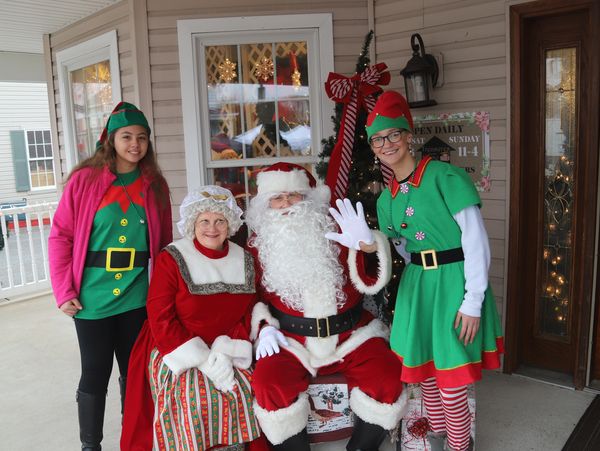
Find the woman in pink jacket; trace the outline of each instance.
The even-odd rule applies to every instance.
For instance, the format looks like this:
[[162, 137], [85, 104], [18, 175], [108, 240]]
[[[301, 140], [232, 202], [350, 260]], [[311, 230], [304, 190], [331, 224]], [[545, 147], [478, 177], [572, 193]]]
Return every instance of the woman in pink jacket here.
[[77, 393], [80, 434], [83, 450], [101, 450], [101, 445], [106, 394], [114, 357], [119, 365], [121, 397], [123, 402], [130, 352], [146, 316], [146, 300], [152, 261], [163, 247], [172, 241], [172, 220], [168, 186], [158, 167], [150, 139], [150, 128], [144, 114], [132, 104], [121, 102], [114, 109], [98, 142], [96, 153], [79, 164], [70, 174], [53, 220], [49, 241], [49, 255], [51, 282], [58, 307], [67, 315], [73, 317], [78, 338], [82, 370]]

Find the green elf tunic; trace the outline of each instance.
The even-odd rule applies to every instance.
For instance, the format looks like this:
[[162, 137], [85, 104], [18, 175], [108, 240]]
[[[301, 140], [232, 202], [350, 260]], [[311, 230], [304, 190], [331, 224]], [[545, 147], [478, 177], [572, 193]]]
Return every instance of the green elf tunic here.
[[[87, 251], [106, 251], [110, 249], [133, 249], [137, 252], [148, 251], [148, 235], [147, 220], [142, 197], [142, 180], [139, 169], [129, 173], [120, 174], [104, 195], [95, 215]], [[148, 289], [148, 265], [144, 267], [134, 267], [129, 270], [109, 271], [105, 268], [85, 266], [79, 298], [84, 308], [75, 317], [81, 319], [100, 319], [119, 314], [145, 306]]]
[[[459, 387], [481, 379], [481, 368], [490, 369], [500, 367], [499, 354], [503, 352], [500, 324], [492, 291], [488, 284], [481, 310], [481, 324], [473, 343], [466, 345], [459, 341], [460, 327], [454, 328], [454, 320], [465, 296], [465, 282], [464, 261], [440, 265], [435, 269], [425, 269], [421, 265], [409, 264], [404, 270], [398, 290], [390, 341], [391, 347], [403, 362], [402, 381], [409, 383], [417, 383], [436, 376], [438, 386], [442, 388]], [[467, 207], [482, 204], [479, 196], [470, 178], [461, 168], [426, 157], [420, 162], [411, 179], [403, 184], [394, 183], [381, 194], [377, 202], [378, 218], [381, 231], [392, 238], [406, 238], [406, 251], [414, 253], [432, 249], [438, 251], [461, 247], [461, 231], [453, 216]]]

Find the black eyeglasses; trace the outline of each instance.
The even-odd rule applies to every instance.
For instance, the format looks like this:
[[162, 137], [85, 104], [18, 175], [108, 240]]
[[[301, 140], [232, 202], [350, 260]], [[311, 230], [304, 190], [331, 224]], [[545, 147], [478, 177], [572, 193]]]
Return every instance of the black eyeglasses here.
[[376, 148], [380, 148], [384, 146], [386, 138], [390, 143], [395, 143], [399, 142], [402, 136], [403, 132], [402, 130], [392, 132], [385, 136], [381, 136], [371, 137], [369, 141], [371, 147]]

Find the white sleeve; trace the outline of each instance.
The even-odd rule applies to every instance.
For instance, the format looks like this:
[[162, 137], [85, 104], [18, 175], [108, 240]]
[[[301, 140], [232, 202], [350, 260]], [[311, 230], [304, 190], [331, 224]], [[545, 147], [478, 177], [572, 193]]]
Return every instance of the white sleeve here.
[[462, 232], [461, 241], [464, 257], [465, 289], [465, 296], [459, 311], [469, 316], [480, 317], [481, 313], [481, 308], [488, 285], [488, 274], [490, 263], [490, 251], [488, 237], [480, 211], [477, 206], [470, 206], [455, 214], [454, 218], [458, 224]]

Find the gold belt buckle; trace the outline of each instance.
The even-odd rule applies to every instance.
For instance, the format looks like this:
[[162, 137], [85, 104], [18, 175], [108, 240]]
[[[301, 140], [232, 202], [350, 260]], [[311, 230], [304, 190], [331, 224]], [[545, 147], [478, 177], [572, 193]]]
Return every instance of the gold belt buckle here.
[[[330, 336], [330, 332], [329, 317], [325, 317], [325, 318], [316, 318], [317, 336], [319, 338], [325, 338]], [[321, 331], [320, 320], [325, 320], [326, 324], [326, 335], [321, 335]]]
[[[421, 256], [422, 264], [424, 270], [438, 269], [437, 256], [437, 254], [435, 250], [431, 249], [429, 250], [422, 251], [420, 252]], [[426, 257], [426, 256], [431, 255], [432, 260], [432, 264], [428, 265]]]
[[[110, 247], [105, 251], [107, 252], [106, 259], [106, 266], [105, 268], [107, 272], [129, 271], [133, 269], [135, 255], [135, 248], [122, 248]], [[112, 252], [130, 252], [130, 258], [129, 265], [125, 267], [112, 267], [111, 262]]]

